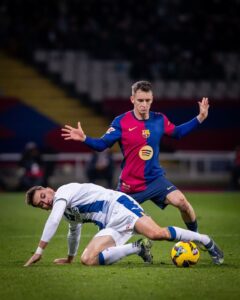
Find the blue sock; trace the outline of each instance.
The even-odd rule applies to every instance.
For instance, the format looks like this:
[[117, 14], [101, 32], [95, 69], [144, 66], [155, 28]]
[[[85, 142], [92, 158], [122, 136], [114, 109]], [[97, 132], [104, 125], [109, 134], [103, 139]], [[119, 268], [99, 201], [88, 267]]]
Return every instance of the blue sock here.
[[208, 250], [212, 248], [213, 244], [214, 244], [212, 240], [210, 240], [210, 242], [206, 245], [205, 246]]
[[174, 227], [173, 226], [169, 226], [168, 229], [170, 233], [171, 237], [171, 238], [168, 240], [173, 241], [176, 239], [176, 231]]
[[195, 221], [191, 222], [185, 222], [186, 226], [188, 229], [189, 230], [196, 232], [198, 232], [198, 224], [196, 219]]
[[105, 260], [103, 255], [101, 251], [99, 254], [99, 265], [105, 265]]

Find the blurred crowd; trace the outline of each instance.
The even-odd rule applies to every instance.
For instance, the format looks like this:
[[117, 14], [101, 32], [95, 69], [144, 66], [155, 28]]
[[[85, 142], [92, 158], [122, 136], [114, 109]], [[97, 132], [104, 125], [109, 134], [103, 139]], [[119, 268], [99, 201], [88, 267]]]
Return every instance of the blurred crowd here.
[[237, 40], [240, 34], [240, 0], [211, 0], [207, 1], [195, 0], [155, 0], [147, 1], [125, 0], [54, 0], [50, 1], [42, 0], [33, 1], [29, 0], [2, 0], [0, 6], [0, 34], [1, 46], [14, 53], [29, 55], [37, 48], [58, 49], [78, 49], [85, 50], [94, 57], [102, 59], [127, 59], [132, 61], [131, 77], [136, 78], [147, 77], [148, 79], [155, 78], [173, 79], [177, 78], [190, 79], [225, 79], [224, 69], [219, 61], [217, 53], [239, 52], [239, 46]]

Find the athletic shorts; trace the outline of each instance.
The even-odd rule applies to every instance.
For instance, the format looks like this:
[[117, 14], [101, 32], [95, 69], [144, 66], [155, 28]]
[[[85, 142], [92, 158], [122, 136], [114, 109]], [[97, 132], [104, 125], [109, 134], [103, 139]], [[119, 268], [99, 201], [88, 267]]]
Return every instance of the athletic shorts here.
[[129, 195], [136, 200], [140, 204], [148, 200], [150, 200], [153, 202], [162, 209], [163, 209], [168, 205], [164, 203], [167, 195], [178, 188], [174, 185], [168, 180], [163, 176], [159, 176], [159, 177], [150, 183], [144, 191], [136, 193], [130, 194]]
[[134, 229], [135, 224], [138, 219], [144, 215], [144, 210], [135, 200], [128, 196], [122, 195], [116, 202], [113, 207], [111, 215], [105, 228], [99, 231], [95, 236], [96, 237], [110, 235], [113, 239], [117, 245], [123, 245], [135, 234]]

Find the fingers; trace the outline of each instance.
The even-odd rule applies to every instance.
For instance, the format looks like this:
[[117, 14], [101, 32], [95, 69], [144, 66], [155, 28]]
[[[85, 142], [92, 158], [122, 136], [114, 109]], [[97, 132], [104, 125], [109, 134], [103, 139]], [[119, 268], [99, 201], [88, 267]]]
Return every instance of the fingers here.
[[62, 133], [61, 134], [62, 137], [64, 137], [64, 140], [68, 140], [71, 139], [71, 132], [73, 129], [74, 128], [68, 125], [65, 125], [66, 128], [61, 128]]
[[40, 254], [36, 254], [36, 252], [24, 265], [24, 267], [27, 267], [33, 264], [34, 263], [35, 263], [41, 259], [41, 255]]
[[200, 110], [202, 108], [208, 108], [209, 106], [208, 98], [203, 97], [201, 101], [198, 101], [199, 106]]
[[72, 138], [70, 137], [64, 137], [64, 140], [72, 140]]
[[208, 98], [207, 97], [203, 97], [201, 102], [198, 102], [205, 105], [208, 104]]
[[56, 259], [53, 261], [54, 263], [59, 265], [68, 264], [70, 263], [67, 258], [58, 258], [60, 259]]
[[63, 128], [60, 130], [63, 132], [69, 133], [71, 130]]
[[69, 130], [75, 129], [73, 127], [69, 125], [65, 125], [64, 127], [66, 128], [62, 128], [62, 130], [66, 130], [64, 131]]
[[[64, 133], [66, 133], [70, 134], [72, 130], [73, 131], [77, 129], [80, 129], [78, 130], [82, 131], [81, 124], [82, 123], [78, 122], [78, 128], [75, 128], [69, 125], [65, 125], [62, 129], [61, 127], [61, 131]], [[62, 136], [64, 136], [63, 133]]]

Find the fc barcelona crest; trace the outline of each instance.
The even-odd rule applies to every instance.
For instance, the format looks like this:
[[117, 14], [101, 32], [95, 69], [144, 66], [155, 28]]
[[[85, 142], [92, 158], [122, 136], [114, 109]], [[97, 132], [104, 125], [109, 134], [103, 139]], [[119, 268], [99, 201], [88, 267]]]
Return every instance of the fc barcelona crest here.
[[144, 129], [146, 130], [142, 130], [142, 134], [143, 138], [147, 138], [146, 139], [150, 136], [150, 130], [148, 129]]

